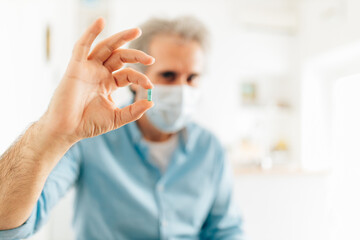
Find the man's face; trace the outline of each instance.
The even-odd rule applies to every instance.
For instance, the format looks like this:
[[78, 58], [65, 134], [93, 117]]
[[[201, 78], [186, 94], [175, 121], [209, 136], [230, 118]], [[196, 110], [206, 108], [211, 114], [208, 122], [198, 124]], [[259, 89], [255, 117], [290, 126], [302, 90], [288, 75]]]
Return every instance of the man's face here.
[[[203, 51], [200, 45], [197, 41], [193, 41], [185, 40], [178, 36], [174, 35], [157, 35], [151, 40], [149, 47], [149, 54], [155, 58], [155, 63], [147, 68], [145, 73], [155, 86], [155, 90], [157, 85], [169, 85], [174, 86], [187, 85], [193, 88], [199, 87], [200, 76], [203, 70], [205, 58]], [[184, 100], [177, 94], [176, 96], [180, 102], [170, 110], [167, 108], [156, 111], [155, 114], [151, 115], [153, 122], [147, 121], [149, 116], [145, 115], [139, 120], [150, 125], [143, 124], [143, 129], [146, 129], [151, 125], [156, 124], [159, 131], [167, 134], [170, 132], [175, 132], [184, 127], [190, 116], [185, 115], [181, 115], [182, 111], [182, 105]], [[195, 104], [197, 91], [191, 91], [190, 88], [186, 88], [188, 97], [189, 95]], [[165, 99], [160, 100], [166, 105], [170, 98], [163, 92], [162, 95]], [[144, 91], [136, 85], [132, 85], [132, 88], [138, 93], [139, 89], [144, 95]], [[181, 90], [185, 88], [169, 88], [173, 90]], [[136, 95], [140, 98], [145, 96]], [[174, 96], [170, 97], [174, 101]], [[167, 88], [158, 88], [162, 90]], [[158, 107], [163, 105], [157, 104]], [[187, 109], [188, 113], [191, 109]], [[172, 123], [169, 122], [171, 118]]]
[[154, 84], [177, 85], [186, 84], [193, 87], [198, 87], [200, 79], [200, 77], [204, 67], [204, 54], [201, 47], [198, 42], [185, 40], [175, 35], [159, 35], [154, 37], [149, 47], [149, 54], [153, 56], [156, 60], [154, 64], [148, 67], [145, 74], [149, 77]]

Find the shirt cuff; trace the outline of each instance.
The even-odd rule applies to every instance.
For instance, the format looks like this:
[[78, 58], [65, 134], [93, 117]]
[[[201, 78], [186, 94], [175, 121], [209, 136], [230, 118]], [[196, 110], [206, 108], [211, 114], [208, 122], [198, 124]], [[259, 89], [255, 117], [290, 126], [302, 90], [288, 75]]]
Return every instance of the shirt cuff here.
[[7, 230], [0, 230], [0, 239], [3, 240], [10, 240], [27, 238], [33, 234], [35, 226], [36, 221], [36, 217], [37, 207], [36, 205], [30, 216], [26, 222], [20, 226], [19, 227]]

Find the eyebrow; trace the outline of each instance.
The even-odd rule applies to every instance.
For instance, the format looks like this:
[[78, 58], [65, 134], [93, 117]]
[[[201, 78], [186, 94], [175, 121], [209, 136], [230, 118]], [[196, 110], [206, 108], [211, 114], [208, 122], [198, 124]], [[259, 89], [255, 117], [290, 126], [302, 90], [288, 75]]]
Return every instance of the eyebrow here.
[[173, 73], [177, 73], [177, 71], [173, 70], [162, 70], [164, 71], [159, 71], [160, 74], [169, 72]]
[[[159, 71], [159, 73], [157, 74], [161, 75], [165, 73], [180, 74], [176, 71], [172, 70], [165, 70], [163, 71]], [[198, 72], [192, 72], [188, 74], [190, 75], [188, 76], [193, 75], [198, 76], [202, 74]]]
[[195, 76], [199, 76], [201, 74], [197, 72], [193, 72], [195, 73], [191, 73], [190, 76], [192, 75]]

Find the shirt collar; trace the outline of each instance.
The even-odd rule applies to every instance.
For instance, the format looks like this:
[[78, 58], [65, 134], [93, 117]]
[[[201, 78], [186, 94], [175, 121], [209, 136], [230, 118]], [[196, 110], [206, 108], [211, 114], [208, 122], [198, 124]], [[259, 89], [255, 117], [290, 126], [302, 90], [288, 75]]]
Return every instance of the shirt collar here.
[[[133, 143], [133, 144], [138, 145], [145, 141], [143, 141], [143, 135], [138, 127], [136, 122], [132, 122], [128, 124], [127, 123], [126, 127], [128, 130], [130, 138]], [[189, 142], [190, 126], [188, 125], [178, 133], [179, 135], [179, 143], [181, 148], [185, 153], [188, 152], [189, 148], [190, 140]]]

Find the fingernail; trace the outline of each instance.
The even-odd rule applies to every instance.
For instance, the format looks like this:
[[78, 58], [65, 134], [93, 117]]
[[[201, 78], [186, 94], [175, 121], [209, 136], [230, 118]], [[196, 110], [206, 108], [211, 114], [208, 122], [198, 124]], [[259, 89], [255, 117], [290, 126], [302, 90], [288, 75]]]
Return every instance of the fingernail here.
[[138, 30], [137, 38], [138, 37], [142, 35], [142, 30], [141, 29], [137, 27], [138, 28], [134, 28]]

